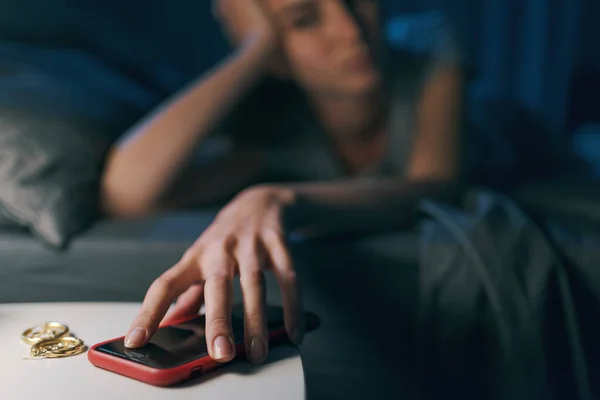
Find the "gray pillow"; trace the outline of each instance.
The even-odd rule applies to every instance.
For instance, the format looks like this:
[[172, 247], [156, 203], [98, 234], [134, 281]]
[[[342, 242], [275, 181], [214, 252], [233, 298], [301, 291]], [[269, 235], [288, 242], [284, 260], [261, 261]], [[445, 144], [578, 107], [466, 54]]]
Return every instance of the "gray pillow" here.
[[4, 226], [7, 218], [14, 224], [28, 228], [45, 243], [56, 248], [65, 248], [73, 236], [87, 227], [98, 217], [98, 188], [105, 154], [110, 145], [109, 136], [103, 134], [104, 128], [90, 121], [46, 116], [40, 113], [4, 109], [0, 111], [0, 212], [4, 217]]

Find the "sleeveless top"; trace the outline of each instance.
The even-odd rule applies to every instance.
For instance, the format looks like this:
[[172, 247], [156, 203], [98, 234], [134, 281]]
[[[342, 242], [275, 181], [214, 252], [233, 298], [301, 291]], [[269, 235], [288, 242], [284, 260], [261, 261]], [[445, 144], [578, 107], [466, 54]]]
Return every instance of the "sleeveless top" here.
[[[298, 102], [286, 109], [265, 127], [263, 122], [263, 129], [269, 130], [269, 139], [258, 146], [265, 158], [270, 177], [276, 180], [291, 181], [329, 181], [349, 178], [344, 167], [332, 148], [326, 136], [306, 103]], [[386, 82], [391, 86], [390, 106], [385, 132], [388, 137], [387, 149], [380, 162], [359, 172], [354, 178], [359, 179], [403, 174], [412, 148], [413, 137], [416, 131], [416, 109], [423, 87], [434, 70], [450, 60], [449, 58], [443, 60], [403, 53], [396, 53], [393, 57]]]

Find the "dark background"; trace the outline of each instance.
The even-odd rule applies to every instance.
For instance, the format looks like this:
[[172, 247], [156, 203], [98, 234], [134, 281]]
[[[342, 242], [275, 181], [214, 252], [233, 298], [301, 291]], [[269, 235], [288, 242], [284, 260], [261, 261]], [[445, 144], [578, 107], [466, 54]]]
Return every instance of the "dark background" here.
[[[228, 49], [210, 12], [210, 0], [130, 0], [126, 1], [54, 0], [2, 0], [0, 4], [0, 71], [26, 65], [60, 85], [64, 104], [106, 117], [132, 120], [223, 57]], [[468, 62], [480, 73], [476, 88], [487, 96], [507, 98], [534, 108], [559, 132], [572, 131], [583, 122], [599, 120], [598, 79], [600, 72], [600, 1], [591, 0], [383, 0], [387, 17], [439, 8], [445, 11], [460, 34]], [[10, 82], [0, 74], [0, 97], [9, 97], [9, 89], [27, 97], [32, 85], [11, 78]]]

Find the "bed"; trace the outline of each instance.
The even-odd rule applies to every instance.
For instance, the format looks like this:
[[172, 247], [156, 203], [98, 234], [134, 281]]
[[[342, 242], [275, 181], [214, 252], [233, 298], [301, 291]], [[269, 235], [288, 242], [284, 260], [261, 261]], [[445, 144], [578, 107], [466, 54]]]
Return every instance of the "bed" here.
[[[417, 228], [388, 234], [293, 244], [292, 251], [301, 284], [305, 307], [321, 316], [322, 326], [307, 337], [302, 350], [309, 399], [334, 398], [361, 399], [369, 396], [377, 398], [410, 397], [410, 361], [418, 294], [419, 232]], [[0, 302], [117, 301], [141, 301], [147, 288], [154, 278], [175, 262], [196, 237], [209, 225], [215, 214], [214, 209], [201, 212], [167, 214], [147, 219], [131, 221], [101, 221], [74, 241], [68, 250], [61, 252], [44, 247], [39, 241], [23, 231], [0, 229]], [[573, 215], [574, 210], [581, 213], [587, 204], [590, 218], [576, 218], [592, 229], [598, 221], [597, 208], [589, 207], [599, 202], [590, 201], [590, 188], [576, 190], [573, 184], [546, 183], [521, 189], [519, 195], [531, 207], [558, 216]], [[268, 275], [268, 299], [271, 304], [280, 304], [280, 297], [273, 278]], [[240, 292], [236, 289], [236, 300], [240, 300]]]

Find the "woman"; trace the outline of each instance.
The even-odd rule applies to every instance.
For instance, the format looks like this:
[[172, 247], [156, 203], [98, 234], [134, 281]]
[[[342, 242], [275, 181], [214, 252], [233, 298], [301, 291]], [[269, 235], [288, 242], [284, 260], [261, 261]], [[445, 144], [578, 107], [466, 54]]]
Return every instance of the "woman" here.
[[[409, 224], [416, 213], [416, 204], [423, 196], [453, 197], [457, 192], [461, 169], [460, 140], [461, 71], [454, 58], [390, 54], [381, 40], [377, 0], [217, 0], [216, 9], [237, 48], [227, 60], [179, 94], [139, 126], [116, 148], [108, 161], [103, 188], [103, 202], [107, 212], [119, 216], [139, 215], [165, 207], [168, 192], [172, 199], [182, 185], [182, 171], [190, 162], [195, 150], [265, 75], [297, 86], [302, 96], [273, 100], [282, 106], [252, 129], [249, 121], [233, 138], [240, 144], [240, 153], [218, 169], [220, 196], [256, 178], [263, 167], [296, 182], [253, 185], [234, 197], [178, 263], [152, 283], [140, 311], [126, 337], [127, 347], [139, 347], [149, 340], [174, 299], [178, 299], [173, 313], [179, 315], [196, 312], [204, 302], [207, 320], [206, 336], [209, 353], [215, 360], [226, 362], [235, 357], [230, 323], [233, 277], [239, 273], [244, 300], [247, 352], [250, 362], [263, 363], [267, 350], [263, 270], [272, 270], [282, 290], [286, 329], [292, 341], [299, 343], [303, 335], [300, 298], [294, 270], [285, 242], [285, 235], [292, 230], [314, 235], [396, 228]], [[207, 196], [209, 173], [204, 169], [194, 182], [196, 196], [175, 197], [175, 204], [207, 202], [218, 196]], [[268, 142], [267, 158], [242, 146], [257, 129]]]

